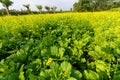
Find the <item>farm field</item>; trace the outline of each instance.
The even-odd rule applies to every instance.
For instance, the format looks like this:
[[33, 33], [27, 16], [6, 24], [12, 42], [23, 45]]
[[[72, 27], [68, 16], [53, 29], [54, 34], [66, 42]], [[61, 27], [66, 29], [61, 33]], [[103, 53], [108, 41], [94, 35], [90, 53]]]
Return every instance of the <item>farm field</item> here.
[[120, 12], [112, 12], [106, 11], [108, 12], [97, 12], [75, 13], [69, 13], [47, 14], [31, 15], [21, 16], [8, 16], [0, 17], [0, 80], [119, 80], [120, 78]]

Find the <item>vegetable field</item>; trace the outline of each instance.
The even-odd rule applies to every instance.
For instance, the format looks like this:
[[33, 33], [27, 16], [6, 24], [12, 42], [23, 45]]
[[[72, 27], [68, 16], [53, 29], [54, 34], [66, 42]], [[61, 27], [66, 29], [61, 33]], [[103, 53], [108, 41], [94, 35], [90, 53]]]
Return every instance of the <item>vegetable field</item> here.
[[0, 80], [119, 80], [120, 78], [120, 12], [94, 12], [92, 13], [72, 13], [50, 14], [31, 15], [21, 16], [8, 16], [0, 17]]

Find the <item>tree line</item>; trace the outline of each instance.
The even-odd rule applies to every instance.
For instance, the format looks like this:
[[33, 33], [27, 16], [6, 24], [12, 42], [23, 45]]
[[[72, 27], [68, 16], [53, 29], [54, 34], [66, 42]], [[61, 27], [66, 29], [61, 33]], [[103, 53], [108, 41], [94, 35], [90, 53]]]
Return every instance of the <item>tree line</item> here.
[[[117, 8], [120, 7], [120, 0], [78, 0], [78, 2], [76, 2], [73, 4], [73, 8], [70, 8], [69, 12], [70, 11], [75, 11], [79, 12], [84, 11], [99, 11], [108, 10], [113, 8]], [[9, 15], [11, 13], [15, 14], [13, 15], [18, 14], [23, 14], [38, 13], [44, 13], [44, 11], [42, 11], [43, 7], [44, 6], [40, 5], [36, 5], [36, 7], [39, 11], [40, 12], [31, 11], [30, 6], [30, 4], [23, 4], [23, 5], [27, 10], [28, 11], [23, 10], [19, 11], [15, 10], [9, 10], [9, 7], [12, 6], [13, 2], [14, 1], [8, 0], [0, 0], [0, 4], [1, 2], [2, 4], [4, 8], [5, 9], [1, 9], [0, 11], [0, 15], [4, 15], [5, 14]], [[50, 7], [51, 6], [46, 6], [44, 7], [47, 11], [47, 13], [55, 13], [57, 8], [56, 6]], [[59, 11], [56, 12], [65, 12], [63, 11], [62, 10], [62, 9]]]
[[75, 2], [73, 6], [73, 10], [76, 11], [80, 12], [83, 11], [99, 11], [108, 10], [113, 8], [117, 8], [120, 7], [120, 0], [78, 0], [78, 2]]
[[[6, 11], [7, 15], [11, 14], [10, 13], [9, 10], [10, 12], [9, 7], [14, 3], [10, 0], [0, 0], [0, 2], [1, 2], [3, 6], [5, 11]], [[56, 6], [51, 7], [49, 6], [45, 6], [45, 10], [46, 8], [47, 12], [51, 12], [50, 11], [54, 13], [55, 13], [55, 12], [57, 8]], [[30, 4], [23, 4], [23, 5], [27, 10], [27, 11], [29, 14], [32, 13], [30, 8]], [[39, 11], [39, 13], [41, 13], [43, 8], [43, 6], [41, 5], [36, 5], [36, 7]], [[3, 11], [2, 9], [1, 12]]]

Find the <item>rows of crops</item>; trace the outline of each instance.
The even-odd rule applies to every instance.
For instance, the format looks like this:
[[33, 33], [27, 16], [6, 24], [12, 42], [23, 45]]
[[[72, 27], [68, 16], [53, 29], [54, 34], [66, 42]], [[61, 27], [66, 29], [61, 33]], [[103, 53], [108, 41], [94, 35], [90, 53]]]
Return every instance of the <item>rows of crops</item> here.
[[52, 14], [37, 15], [19, 16], [12, 16], [0, 17], [0, 80], [87, 80], [109, 80], [113, 79], [116, 80], [120, 79], [120, 13], [118, 12], [96, 12], [94, 13], [74, 13]]

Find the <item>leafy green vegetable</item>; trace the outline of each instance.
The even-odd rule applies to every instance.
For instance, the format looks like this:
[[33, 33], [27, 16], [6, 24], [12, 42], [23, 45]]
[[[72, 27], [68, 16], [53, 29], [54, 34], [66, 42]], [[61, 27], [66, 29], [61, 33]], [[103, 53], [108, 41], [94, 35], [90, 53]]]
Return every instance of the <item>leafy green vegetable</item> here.
[[10, 16], [0, 17], [0, 80], [113, 80], [118, 80], [120, 77], [120, 22], [119, 18], [120, 18], [119, 12], [95, 12], [93, 13], [71, 13], [53, 14], [39, 15], [17, 16]]

